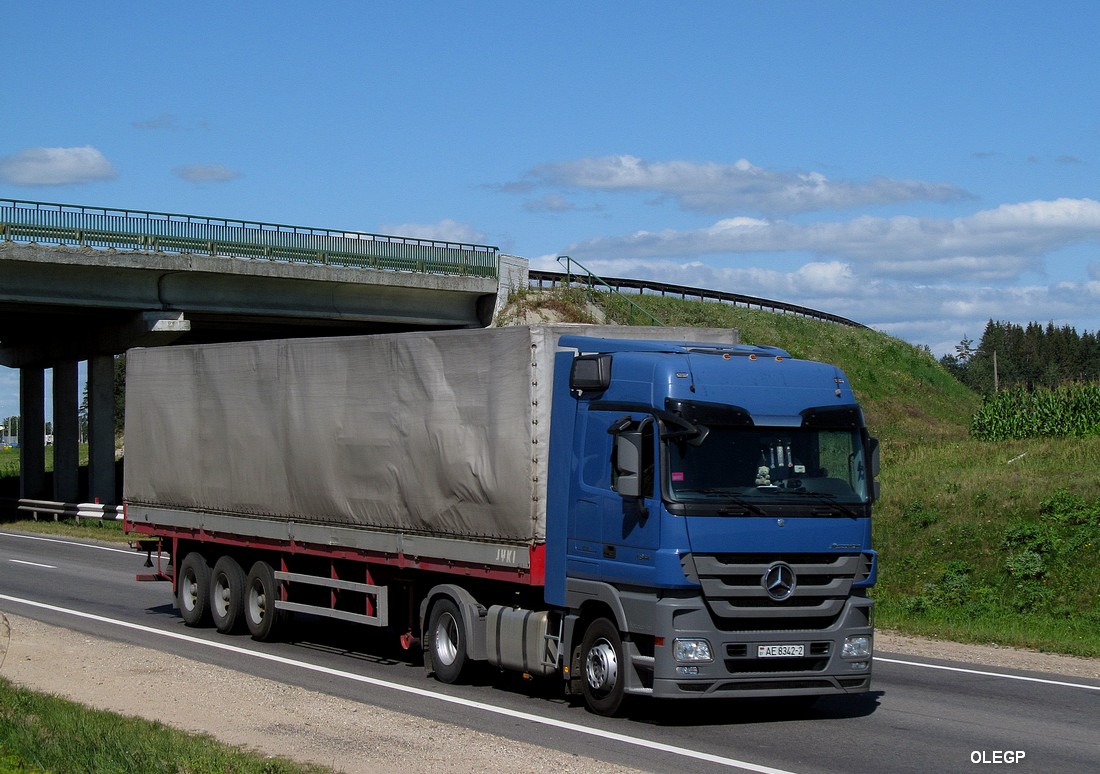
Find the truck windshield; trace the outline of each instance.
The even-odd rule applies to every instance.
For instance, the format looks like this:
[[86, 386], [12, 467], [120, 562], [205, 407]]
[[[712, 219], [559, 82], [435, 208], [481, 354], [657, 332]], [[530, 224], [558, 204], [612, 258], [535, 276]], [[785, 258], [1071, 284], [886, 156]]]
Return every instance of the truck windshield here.
[[711, 428], [703, 441], [697, 445], [674, 439], [668, 441], [668, 479], [666, 483], [668, 499], [678, 502], [711, 502], [725, 500], [757, 506], [780, 499], [785, 502], [834, 503], [842, 510], [843, 504], [865, 504], [868, 496], [868, 474], [860, 430], [851, 429], [818, 429], [720, 426]]

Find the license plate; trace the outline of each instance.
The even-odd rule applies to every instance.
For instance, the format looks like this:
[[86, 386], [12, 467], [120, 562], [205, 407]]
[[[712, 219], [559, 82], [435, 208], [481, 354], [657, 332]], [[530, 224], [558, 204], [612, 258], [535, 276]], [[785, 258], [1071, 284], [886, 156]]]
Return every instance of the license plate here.
[[773, 658], [800, 657], [804, 657], [804, 645], [799, 644], [795, 645], [758, 645], [758, 658]]

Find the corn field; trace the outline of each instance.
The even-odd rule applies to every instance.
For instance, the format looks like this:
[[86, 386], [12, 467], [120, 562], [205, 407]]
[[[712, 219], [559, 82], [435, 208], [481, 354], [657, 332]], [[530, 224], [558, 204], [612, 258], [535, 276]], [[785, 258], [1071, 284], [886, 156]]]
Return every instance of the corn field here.
[[1100, 384], [1072, 383], [1053, 389], [1037, 389], [1032, 392], [1022, 387], [997, 393], [984, 399], [982, 406], [972, 419], [970, 431], [973, 437], [984, 440], [998, 440], [1048, 436], [1082, 437], [1100, 434]]

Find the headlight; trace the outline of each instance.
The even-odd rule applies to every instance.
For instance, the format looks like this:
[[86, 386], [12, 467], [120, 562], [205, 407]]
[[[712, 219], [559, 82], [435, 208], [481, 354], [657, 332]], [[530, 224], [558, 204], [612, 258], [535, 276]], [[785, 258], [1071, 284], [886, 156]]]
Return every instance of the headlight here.
[[864, 635], [856, 636], [847, 637], [844, 642], [841, 655], [845, 658], [866, 658], [871, 656], [872, 652], [872, 641], [870, 636]]
[[673, 645], [673, 654], [676, 662], [709, 662], [713, 660], [711, 648], [709, 641], [705, 639], [675, 639]]

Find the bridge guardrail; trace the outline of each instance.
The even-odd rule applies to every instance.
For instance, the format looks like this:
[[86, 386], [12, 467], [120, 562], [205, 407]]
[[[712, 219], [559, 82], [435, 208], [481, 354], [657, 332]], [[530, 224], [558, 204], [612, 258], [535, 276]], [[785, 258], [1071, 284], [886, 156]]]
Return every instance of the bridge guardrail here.
[[499, 250], [494, 246], [225, 219], [198, 216], [5, 199], [0, 199], [0, 239], [9, 241], [50, 242], [67, 245], [207, 255], [360, 268], [496, 278], [499, 271]]
[[[867, 328], [868, 326], [841, 316], [790, 303], [724, 291], [718, 291], [641, 279], [601, 277], [601, 284], [619, 292], [624, 288], [636, 289], [641, 293], [649, 292], [664, 295], [678, 295], [682, 298], [693, 298], [716, 301], [779, 312], [795, 314], [809, 318], [860, 328]], [[599, 289], [589, 278], [572, 273], [537, 270], [529, 270], [529, 285], [542, 288], [544, 283], [557, 284], [568, 284]]]

